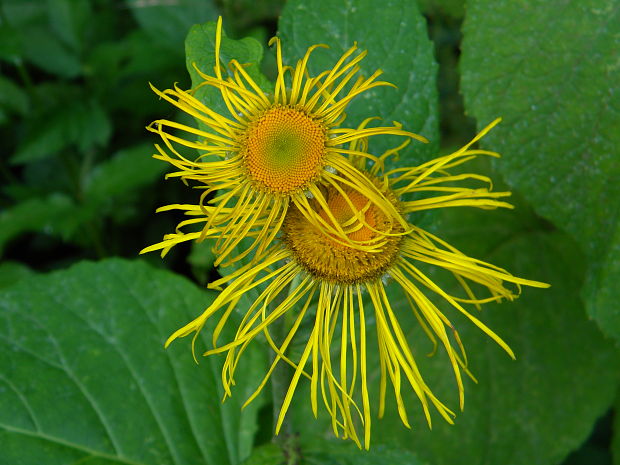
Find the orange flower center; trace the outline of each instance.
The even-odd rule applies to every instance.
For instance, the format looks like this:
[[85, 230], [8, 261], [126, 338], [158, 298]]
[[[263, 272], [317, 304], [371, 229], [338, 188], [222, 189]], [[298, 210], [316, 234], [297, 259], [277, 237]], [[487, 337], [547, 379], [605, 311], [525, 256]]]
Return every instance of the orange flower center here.
[[303, 112], [291, 107], [276, 105], [265, 112], [254, 122], [248, 128], [242, 150], [243, 157], [250, 177], [261, 186], [271, 192], [289, 193], [302, 188], [319, 177], [324, 166], [325, 144], [327, 139], [326, 128]]
[[[331, 187], [326, 190], [327, 205], [332, 216], [345, 232], [347, 237], [353, 241], [362, 244], [381, 244], [371, 251], [354, 248], [322, 231], [308, 221], [302, 213], [294, 206], [290, 207], [283, 224], [283, 239], [297, 261], [304, 269], [319, 279], [344, 285], [365, 282], [379, 278], [385, 274], [398, 256], [402, 235], [386, 235], [382, 233], [398, 234], [403, 231], [396, 219], [388, 218], [386, 214], [359, 192], [345, 190], [343, 194]], [[325, 211], [320, 211], [317, 201], [313, 201], [313, 205], [321, 217], [332, 226], [334, 222]], [[397, 206], [397, 201], [394, 195], [390, 192], [385, 195]]]

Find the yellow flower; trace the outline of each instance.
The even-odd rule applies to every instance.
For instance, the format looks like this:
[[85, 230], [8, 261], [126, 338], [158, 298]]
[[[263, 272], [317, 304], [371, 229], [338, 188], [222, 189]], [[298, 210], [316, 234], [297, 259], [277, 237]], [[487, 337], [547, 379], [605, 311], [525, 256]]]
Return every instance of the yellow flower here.
[[[248, 345], [261, 333], [275, 352], [275, 358], [268, 372], [246, 404], [252, 401], [265, 385], [278, 363], [283, 361], [292, 366], [294, 372], [277, 421], [277, 434], [301, 377], [309, 379], [311, 407], [316, 417], [320, 396], [332, 420], [334, 433], [369, 448], [371, 427], [366, 338], [367, 320], [375, 320], [380, 364], [379, 417], [383, 415], [386, 392], [390, 381], [402, 423], [410, 427], [401, 393], [402, 385], [408, 384], [418, 397], [430, 427], [430, 406], [434, 407], [445, 420], [451, 423], [454, 413], [435, 397], [420, 373], [408, 341], [399, 323], [399, 315], [392, 306], [384, 282], [387, 277], [396, 283], [408, 301], [411, 310], [430, 339], [444, 348], [451, 363], [458, 389], [461, 410], [464, 402], [462, 371], [468, 374], [465, 351], [446, 311], [455, 311], [464, 315], [513, 357], [513, 352], [503, 340], [468, 311], [464, 306], [517, 298], [521, 285], [548, 288], [547, 284], [515, 277], [503, 269], [468, 256], [414, 224], [402, 225], [388, 218], [384, 212], [349, 185], [329, 185], [324, 192], [328, 207], [353, 240], [367, 241], [381, 236], [383, 245], [380, 250], [368, 251], [350, 248], [317, 229], [298, 208], [290, 208], [284, 220], [281, 241], [272, 244], [258, 264], [247, 264], [211, 285], [215, 288], [228, 283], [209, 308], [199, 317], [173, 334], [167, 342], [194, 333], [194, 340], [209, 318], [223, 310], [212, 337], [213, 348], [203, 354], [227, 353], [222, 375], [226, 396], [230, 396], [238, 361]], [[365, 171], [365, 175], [402, 215], [423, 210], [456, 206], [469, 206], [488, 209], [512, 206], [502, 200], [509, 192], [491, 192], [491, 179], [474, 173], [450, 174], [448, 170], [480, 155], [500, 156], [496, 153], [469, 148], [496, 124], [497, 119], [468, 144], [453, 154], [437, 158], [414, 168], [397, 168], [381, 174], [381, 162]], [[259, 296], [246, 311], [233, 340], [218, 344], [220, 333], [244, 293], [259, 288]], [[462, 295], [453, 295], [440, 288], [423, 269], [429, 265], [447, 270], [462, 288]], [[312, 331], [302, 353], [293, 360], [287, 351], [303, 320], [312, 320]], [[285, 315], [290, 324], [282, 341], [270, 334], [270, 326]], [[482, 187], [473, 188], [458, 186], [461, 181], [481, 183]], [[352, 157], [350, 161], [360, 169], [364, 167], [363, 159]], [[351, 218], [363, 215], [365, 220], [353, 228]], [[444, 300], [441, 308], [429, 297], [432, 293]], [[310, 204], [321, 215], [326, 215], [318, 201]], [[363, 436], [358, 435], [356, 425], [363, 424]], [[339, 349], [339, 356], [333, 356], [334, 349]]]
[[[230, 61], [228, 73], [220, 64], [220, 49], [222, 37], [222, 21], [219, 17], [216, 30], [214, 76], [208, 75], [195, 68], [204, 81], [193, 90], [185, 91], [177, 88], [162, 91], [152, 88], [159, 96], [203, 123], [204, 130], [165, 120], [156, 120], [148, 128], [162, 137], [163, 146], [156, 145], [157, 153], [154, 157], [168, 162], [179, 170], [167, 176], [198, 182], [203, 190], [197, 205], [172, 204], [157, 211], [180, 210], [192, 218], [178, 224], [176, 233], [165, 235], [163, 241], [144, 249], [141, 253], [162, 249], [162, 256], [174, 245], [182, 241], [215, 237], [216, 265], [220, 264], [246, 236], [253, 238], [253, 243], [228, 263], [236, 261], [254, 252], [260, 256], [278, 233], [291, 204], [320, 230], [353, 248], [369, 251], [380, 246], [376, 243], [360, 242], [346, 234], [338, 222], [333, 222], [321, 186], [346, 185], [368, 198], [391, 218], [399, 218], [393, 206], [370, 181], [350, 164], [348, 156], [353, 155], [377, 162], [378, 158], [365, 151], [368, 137], [381, 134], [401, 136], [427, 142], [423, 137], [401, 129], [399, 122], [387, 127], [367, 127], [374, 118], [369, 118], [358, 128], [346, 128], [344, 111], [352, 99], [374, 87], [393, 85], [377, 79], [380, 69], [367, 78], [359, 76], [360, 64], [367, 52], [356, 53], [356, 45], [345, 52], [332, 68], [310, 78], [307, 67], [311, 52], [326, 45], [312, 45], [294, 67], [283, 65], [280, 41], [275, 37], [278, 74], [273, 95], [266, 94], [235, 59]], [[219, 114], [192, 95], [201, 86], [209, 86], [218, 90], [229, 114]], [[178, 151], [178, 145], [197, 150], [200, 155], [192, 161]], [[320, 217], [311, 206], [309, 198], [326, 208], [326, 214]], [[185, 234], [184, 227], [194, 228]]]

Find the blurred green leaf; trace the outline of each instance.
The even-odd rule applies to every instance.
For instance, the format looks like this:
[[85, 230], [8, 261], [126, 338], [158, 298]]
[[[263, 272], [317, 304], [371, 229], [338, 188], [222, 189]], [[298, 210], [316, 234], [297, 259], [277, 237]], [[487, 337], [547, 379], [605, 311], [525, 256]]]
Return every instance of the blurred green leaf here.
[[84, 31], [88, 26], [88, 21], [92, 16], [92, 12], [89, 0], [47, 0], [49, 20], [51, 28], [58, 37], [69, 47], [76, 52], [80, 52], [84, 45]]
[[96, 45], [86, 59], [88, 73], [96, 89], [96, 95], [102, 95], [99, 101], [104, 101], [106, 109], [114, 115], [126, 115], [116, 124], [123, 124], [123, 134], [128, 133], [128, 128], [142, 132], [144, 127], [153, 116], [161, 113], [162, 105], [149, 89], [149, 81], [158, 87], [167, 86], [176, 81], [185, 88], [190, 79], [181, 72], [185, 63], [182, 49], [177, 53], [162, 53], [162, 47], [143, 31], [136, 28], [120, 40], [104, 42]]
[[22, 0], [3, 0], [2, 5], [2, 10], [3, 16], [12, 27], [21, 27], [32, 24], [43, 23], [46, 21], [47, 13], [47, 7], [46, 3], [41, 1], [25, 2]]
[[286, 0], [262, 0], [258, 2], [251, 0], [221, 0], [223, 12], [222, 16], [227, 19], [227, 27], [230, 28], [232, 22], [236, 31], [247, 31], [247, 28], [257, 23], [264, 23], [269, 20], [276, 19], [279, 15]]
[[21, 41], [24, 58], [40, 68], [48, 72], [64, 78], [76, 78], [82, 71], [82, 66], [79, 58], [75, 52], [65, 45], [45, 26], [37, 26], [39, 25], [26, 28], [20, 31]]
[[[367, 117], [378, 116], [383, 120], [371, 124], [390, 125], [395, 120], [403, 124], [405, 129], [421, 134], [430, 140], [430, 145], [414, 141], [403, 153], [403, 162], [414, 163], [425, 161], [435, 154], [439, 145], [438, 122], [438, 101], [436, 83], [437, 65], [433, 56], [433, 47], [428, 37], [425, 21], [414, 2], [406, 0], [390, 0], [380, 3], [373, 0], [361, 0], [353, 3], [343, 0], [328, 2], [317, 0], [291, 0], [286, 4], [279, 22], [279, 33], [282, 38], [284, 59], [288, 64], [294, 66], [295, 62], [303, 57], [309, 46], [323, 43], [330, 46], [330, 50], [316, 50], [309, 61], [310, 75], [316, 75], [324, 70], [331, 69], [343, 53], [356, 43], [363, 50], [368, 50], [368, 55], [360, 64], [362, 74], [367, 77], [379, 68], [384, 72], [380, 79], [394, 83], [398, 88], [386, 87], [374, 88], [355, 99], [349, 106], [344, 124], [349, 127], [355, 127]], [[378, 154], [399, 144], [403, 140], [383, 136], [369, 139], [369, 148], [372, 152]]]
[[45, 116], [33, 122], [34, 127], [12, 158], [12, 162], [17, 164], [41, 160], [54, 155], [72, 144], [76, 145], [82, 153], [96, 146], [101, 146], [106, 144], [111, 134], [111, 124], [107, 115], [100, 104], [94, 99], [83, 101], [75, 101], [65, 106], [60, 105], [53, 111], [45, 114]]
[[[0, 75], [0, 111], [6, 115], [10, 113], [17, 113], [21, 115], [25, 114], [28, 109], [29, 101], [28, 96], [24, 90], [23, 90], [11, 80]], [[0, 124], [4, 121], [0, 120]]]
[[193, 25], [216, 19], [218, 14], [217, 9], [212, 0], [176, 0], [172, 2], [160, 2], [144, 0], [126, 0], [127, 4], [140, 26], [158, 43], [172, 49], [178, 49], [180, 55], [183, 51], [183, 42], [188, 30]]
[[462, 86], [467, 110], [483, 125], [498, 116], [504, 116], [504, 122], [485, 139], [485, 145], [503, 153], [505, 158], [497, 165], [510, 184], [518, 188], [538, 212], [574, 236], [591, 261], [584, 294], [589, 314], [595, 318], [603, 330], [620, 340], [620, 305], [615, 295], [620, 272], [620, 166], [618, 162], [620, 142], [620, 63], [617, 52], [620, 48], [620, 9], [614, 0], [592, 0], [562, 4], [533, 0], [521, 2], [495, 2], [491, 0], [474, 0], [469, 2], [464, 29], [462, 68]]
[[[192, 88], [205, 81], [195, 68], [199, 69], [202, 73], [214, 76], [216, 23], [211, 22], [193, 26], [188, 33], [185, 44], [186, 56], [186, 66], [192, 81]], [[230, 60], [235, 59], [240, 63], [249, 65], [244, 69], [264, 91], [270, 91], [272, 86], [260, 72], [260, 66], [263, 56], [263, 47], [255, 38], [247, 37], [240, 40], [234, 40], [226, 37], [224, 31], [222, 31], [223, 36], [220, 51], [220, 64], [225, 70]], [[211, 86], [203, 86], [194, 94], [200, 101], [206, 104], [220, 114], [228, 115], [229, 111], [222, 99], [219, 90]], [[201, 121], [197, 121], [200, 127], [206, 129]]]
[[57, 193], [46, 197], [29, 199], [21, 202], [12, 207], [0, 212], [0, 254], [6, 246], [7, 242], [25, 232], [39, 232], [57, 236], [67, 239], [75, 232], [81, 221], [77, 206], [68, 196]]
[[25, 281], [2, 292], [0, 298], [1, 365], [0, 430], [3, 445], [0, 451], [0, 462], [8, 464], [57, 465], [69, 463], [125, 464], [218, 465], [235, 464], [249, 455], [255, 428], [255, 407], [239, 410], [245, 394], [239, 392], [256, 371], [263, 373], [264, 361], [259, 353], [249, 349], [247, 363], [239, 372], [240, 388], [227, 403], [221, 404], [220, 361], [214, 356], [195, 365], [187, 343], [177, 343], [166, 351], [162, 345], [168, 335], [202, 310], [213, 299], [213, 294], [203, 292], [184, 279], [170, 273], [154, 269], [141, 262], [110, 260], [98, 263], [81, 263], [69, 269]]
[[178, 54], [161, 53], [161, 47], [156, 44], [145, 32], [138, 30], [128, 36], [122, 46], [126, 51], [128, 55], [127, 59], [120, 70], [120, 77], [124, 77], [128, 75], [140, 73], [151, 77], [151, 80], [159, 80], [159, 76], [150, 76], [153, 71], [162, 68], [173, 68], [175, 72], [180, 73], [184, 63], [183, 52], [183, 48], [180, 49]]
[[0, 289], [7, 287], [14, 284], [25, 278], [31, 277], [34, 273], [31, 269], [21, 263], [14, 261], [0, 261]]
[[0, 59], [15, 63], [19, 61], [21, 54], [21, 43], [16, 29], [5, 23], [1, 23], [0, 26]]
[[129, 203], [129, 196], [138, 192], [140, 188], [153, 184], [163, 173], [166, 166], [160, 162], [150, 157], [154, 150], [153, 146], [147, 143], [143, 143], [122, 150], [94, 168], [85, 187], [85, 193], [86, 203], [100, 214], [110, 212], [126, 203]]

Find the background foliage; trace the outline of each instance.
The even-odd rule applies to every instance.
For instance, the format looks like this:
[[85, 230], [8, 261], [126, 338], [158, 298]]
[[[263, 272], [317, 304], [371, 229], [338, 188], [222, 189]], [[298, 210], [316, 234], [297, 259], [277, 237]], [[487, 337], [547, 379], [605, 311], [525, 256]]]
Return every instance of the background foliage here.
[[[620, 465], [619, 385], [620, 381], [620, 306], [616, 297], [620, 275], [620, 60], [620, 8], [614, 0], [561, 1], [419, 0], [419, 9], [410, 1], [327, 0], [172, 0], [60, 0], [36, 1], [4, 0], [0, 5], [0, 406], [0, 464], [176, 464], [457, 464]], [[164, 164], [151, 159], [153, 139], [143, 128], [156, 117], [192, 121], [157, 99], [147, 87], [191, 86], [186, 61], [212, 68], [212, 24], [221, 13], [228, 36], [223, 52], [251, 64], [253, 75], [274, 78], [274, 59], [265, 42], [276, 33], [282, 36], [285, 56], [296, 61], [310, 44], [321, 42], [332, 48], [314, 54], [311, 69], [322, 69], [354, 42], [370, 52], [362, 67], [366, 74], [379, 67], [399, 89], [377, 88], [350, 106], [349, 118], [359, 122], [367, 113], [398, 121], [433, 141], [402, 154], [400, 163], [418, 163], [461, 144], [498, 115], [505, 119], [483, 143], [504, 156], [496, 162], [476, 166], [516, 193], [514, 212], [447, 211], [417, 219], [464, 251], [507, 268], [516, 274], [552, 283], [551, 290], [527, 289], [515, 303], [488, 306], [480, 317], [507, 340], [518, 356], [515, 362], [468, 324], [458, 326], [479, 384], [466, 384], [466, 407], [452, 427], [437, 420], [429, 432], [411, 400], [412, 431], [402, 427], [392, 407], [383, 420], [375, 420], [371, 452], [331, 438], [326, 418], [313, 419], [302, 388], [290, 416], [295, 435], [273, 444], [272, 400], [267, 393], [241, 412], [239, 407], [264, 373], [267, 355], [258, 345], [245, 357], [233, 398], [222, 405], [218, 358], [208, 358], [195, 365], [185, 340], [164, 351], [161, 346], [170, 332], [202, 310], [214, 296], [201, 285], [217, 275], [208, 246], [178, 246], [163, 262], [155, 255], [137, 258], [137, 252], [175, 227], [175, 215], [153, 215], [157, 205], [195, 202], [195, 193], [176, 181], [163, 182]], [[459, 405], [447, 362], [422, 344], [414, 349], [433, 389], [453, 408]], [[413, 341], [420, 331], [414, 319], [404, 310], [399, 314]], [[406, 307], [394, 292], [395, 309]]]

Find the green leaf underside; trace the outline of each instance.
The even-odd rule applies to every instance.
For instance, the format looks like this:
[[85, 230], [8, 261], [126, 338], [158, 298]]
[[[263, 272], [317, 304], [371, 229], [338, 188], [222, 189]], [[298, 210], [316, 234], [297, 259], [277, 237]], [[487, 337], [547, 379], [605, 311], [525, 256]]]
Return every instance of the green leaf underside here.
[[192, 360], [187, 341], [177, 342], [165, 352], [162, 344], [171, 332], [203, 310], [213, 297], [178, 276], [153, 269], [141, 262], [110, 260], [98, 263], [82, 263], [68, 270], [34, 278], [3, 291], [0, 295], [0, 326], [2, 350], [0, 386], [0, 463], [61, 465], [66, 463], [129, 464], [222, 464], [237, 463], [249, 454], [254, 433], [257, 404], [240, 413], [240, 406], [256, 378], [264, 370], [261, 354], [250, 350], [239, 375], [239, 387], [231, 400], [221, 404], [219, 358], [210, 357], [197, 366]]
[[605, 332], [620, 339], [620, 307], [614, 291], [620, 275], [620, 234], [618, 226], [620, 215], [620, 165], [618, 161], [620, 142], [620, 60], [617, 52], [620, 48], [620, 5], [612, 0], [590, 0], [582, 2], [494, 2], [490, 0], [468, 1], [464, 33], [462, 65], [462, 87], [468, 111], [477, 118], [480, 126], [500, 115], [505, 120], [486, 140], [486, 145], [503, 153], [504, 157], [497, 165], [510, 184], [518, 188], [538, 212], [569, 232], [575, 237], [591, 261], [584, 294], [589, 314], [594, 317]]
[[[433, 46], [427, 36], [426, 24], [415, 3], [405, 0], [390, 0], [379, 4], [374, 0], [324, 2], [319, 0], [291, 0], [286, 4], [279, 22], [279, 34], [282, 39], [284, 61], [292, 66], [303, 57], [308, 47], [322, 43], [331, 46], [328, 50], [320, 49], [313, 52], [309, 64], [310, 74], [315, 75], [327, 69], [331, 69], [342, 54], [357, 42], [360, 50], [368, 50], [368, 54], [360, 64], [362, 74], [368, 78], [376, 69], [382, 69], [384, 73], [379, 79], [394, 83], [398, 88], [386, 87], [375, 88], [357, 97], [347, 109], [347, 118], [342, 126], [355, 127], [367, 117], [376, 116], [382, 118], [370, 125], [391, 125], [393, 120], [402, 123], [405, 129], [422, 135], [431, 141], [428, 145], [414, 140], [401, 154], [401, 163], [414, 164], [431, 159], [436, 153], [439, 145], [438, 124], [438, 110], [436, 80], [437, 66], [433, 56]], [[402, 142], [402, 138], [375, 136], [369, 139], [369, 150], [375, 154], [380, 154]]]
[[[408, 430], [400, 421], [393, 401], [392, 385], [388, 382], [386, 413], [384, 419], [377, 419], [379, 368], [375, 326], [368, 326], [369, 384], [373, 409], [371, 449], [380, 444], [388, 444], [410, 450], [433, 465], [527, 463], [546, 465], [556, 464], [584, 441], [597, 418], [609, 408], [620, 380], [620, 358], [611, 341], [606, 340], [594, 323], [588, 320], [580, 303], [578, 291], [583, 275], [583, 263], [572, 241], [562, 234], [537, 231], [530, 215], [522, 216], [527, 223], [519, 224], [514, 211], [498, 212], [462, 211], [445, 213], [451, 221], [440, 225], [445, 239], [465, 252], [474, 251], [473, 256], [507, 268], [516, 276], [550, 282], [551, 289], [523, 288], [523, 294], [516, 301], [484, 306], [482, 311], [470, 310], [509, 344], [516, 354], [516, 362], [470, 322], [459, 316], [443, 301], [438, 304], [458, 330], [469, 358], [469, 367], [478, 380], [477, 385], [465, 376], [465, 410], [459, 412], [457, 390], [449, 361], [440, 348], [434, 357], [426, 357], [433, 349], [396, 285], [392, 283], [387, 289], [391, 304], [411, 345], [422, 375], [437, 397], [457, 413], [454, 426], [447, 424], [436, 412], [432, 412], [433, 428], [429, 430], [417, 399], [404, 384], [405, 404], [412, 429]], [[302, 436], [323, 431], [325, 435], [331, 434], [331, 425], [320, 408], [319, 421], [305, 423], [299, 419], [311, 417], [309, 393], [305, 384], [297, 394], [292, 415]], [[454, 291], [439, 277], [434, 277], [442, 288]]]
[[[215, 47], [216, 25], [213, 21], [205, 24], [196, 24], [190, 30], [185, 40], [186, 66], [192, 81], [192, 89], [205, 80], [200, 76], [196, 69], [197, 68], [204, 74], [215, 77]], [[238, 40], [230, 39], [223, 34], [220, 51], [220, 57], [222, 70], [228, 69], [228, 63], [233, 59], [237, 60], [240, 64], [247, 65], [244, 69], [254, 80], [260, 88], [267, 92], [272, 92], [272, 85], [260, 72], [260, 66], [263, 56], [263, 47], [256, 39], [249, 37]], [[214, 87], [206, 85], [195, 91], [194, 96], [210, 108], [223, 116], [233, 118], [221, 97], [220, 91]], [[207, 129], [202, 122], [198, 120], [199, 126], [203, 129]], [[223, 23], [223, 33], [227, 24]]]

